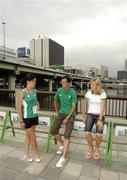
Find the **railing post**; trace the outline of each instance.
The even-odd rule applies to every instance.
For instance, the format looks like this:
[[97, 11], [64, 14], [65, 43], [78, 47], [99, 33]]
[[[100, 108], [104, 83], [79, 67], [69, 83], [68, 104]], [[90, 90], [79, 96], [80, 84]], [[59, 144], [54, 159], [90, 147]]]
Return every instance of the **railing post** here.
[[127, 100], [126, 102], [126, 121], [127, 119]]

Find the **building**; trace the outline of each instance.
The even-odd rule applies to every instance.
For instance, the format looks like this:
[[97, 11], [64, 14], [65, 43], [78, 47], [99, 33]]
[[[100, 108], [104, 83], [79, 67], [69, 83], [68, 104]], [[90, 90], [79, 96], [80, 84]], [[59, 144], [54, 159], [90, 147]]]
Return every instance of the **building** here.
[[127, 71], [118, 71], [117, 74], [117, 79], [120, 80], [127, 80]]
[[69, 67], [65, 67], [64, 70], [65, 72], [76, 75], [77, 76], [84, 76], [84, 71], [83, 70], [79, 68]]
[[31, 58], [34, 59], [35, 59], [37, 65], [43, 67], [52, 67], [56, 65], [64, 65], [64, 47], [51, 39], [50, 39], [46, 37], [43, 38], [43, 39], [39, 37], [38, 39], [32, 39], [30, 42], [30, 48]]
[[87, 68], [83, 68], [85, 78], [86, 77], [98, 77], [99, 73], [99, 69], [94, 67], [85, 67]]
[[125, 59], [125, 70], [127, 73], [127, 59]]
[[14, 49], [9, 48], [5, 47], [5, 48], [2, 46], [0, 46], [0, 58], [4, 60], [5, 59], [6, 61], [6, 59], [11, 61], [15, 61], [16, 59], [16, 53]]
[[99, 73], [99, 69], [94, 67], [90, 67], [89, 70], [89, 77], [98, 77]]
[[104, 78], [108, 78], [108, 67], [106, 66], [101, 65], [100, 70], [100, 76]]

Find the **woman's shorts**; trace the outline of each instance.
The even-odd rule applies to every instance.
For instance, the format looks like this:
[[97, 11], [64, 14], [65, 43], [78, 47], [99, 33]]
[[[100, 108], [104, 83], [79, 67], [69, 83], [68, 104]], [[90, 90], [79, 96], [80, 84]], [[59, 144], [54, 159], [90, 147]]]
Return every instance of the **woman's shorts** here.
[[23, 120], [25, 124], [25, 129], [31, 128], [32, 126], [37, 125], [38, 125], [38, 115], [37, 117], [31, 118], [23, 118]]
[[[87, 116], [85, 126], [85, 131], [87, 132], [91, 132], [94, 125], [95, 123], [96, 127], [96, 133], [102, 134], [103, 132], [103, 128], [101, 128], [97, 126], [97, 122], [99, 118], [99, 115], [89, 114], [87, 114]], [[104, 126], [104, 121], [105, 117], [103, 115], [102, 122]]]

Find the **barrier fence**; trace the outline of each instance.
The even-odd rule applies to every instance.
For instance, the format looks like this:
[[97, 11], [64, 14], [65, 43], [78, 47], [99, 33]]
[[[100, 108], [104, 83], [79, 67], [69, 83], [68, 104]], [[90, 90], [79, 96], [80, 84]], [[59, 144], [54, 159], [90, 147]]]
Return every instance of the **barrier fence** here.
[[[104, 150], [104, 160], [106, 164], [111, 165], [113, 161], [122, 162], [127, 162], [126, 160], [119, 159], [113, 159], [112, 152], [113, 151], [120, 151], [127, 152], [126, 147], [123, 149], [116, 149], [112, 147], [114, 142], [113, 138], [114, 136], [114, 127], [117, 125], [123, 126], [127, 126], [127, 122], [125, 121], [117, 121], [117, 122], [114, 120], [106, 120], [105, 122], [107, 126], [107, 129], [105, 143], [104, 147], [102, 147]], [[13, 111], [7, 110], [6, 113], [5, 117], [3, 121], [0, 133], [0, 142], [3, 142], [5, 137], [5, 133], [8, 125], [8, 123], [10, 123], [10, 127], [12, 132], [13, 137], [14, 136], [16, 135], [15, 131], [15, 127], [13, 125], [13, 121], [11, 119], [11, 113], [17, 111]], [[53, 112], [51, 115], [47, 115], [44, 113], [41, 114], [48, 117], [50, 117], [50, 124], [48, 128], [47, 136], [46, 151], [48, 154], [51, 150], [51, 148], [52, 138], [53, 138], [51, 134], [51, 128], [56, 119], [56, 116]], [[81, 144], [79, 143], [77, 142], [77, 144]], [[122, 144], [121, 142], [120, 144]], [[73, 139], [73, 136], [72, 137]]]
[[[118, 117], [122, 118], [127, 119], [127, 96], [108, 96], [106, 106], [106, 116]], [[40, 110], [47, 111], [54, 111], [54, 106], [53, 104], [55, 92], [43, 91], [37, 91], [37, 94], [40, 107]], [[0, 106], [11, 107], [16, 107], [16, 98], [15, 91], [6, 90], [2, 89], [0, 89]], [[77, 104], [77, 114], [81, 114], [81, 102], [84, 97], [84, 95], [82, 94], [77, 94], [78, 99]]]

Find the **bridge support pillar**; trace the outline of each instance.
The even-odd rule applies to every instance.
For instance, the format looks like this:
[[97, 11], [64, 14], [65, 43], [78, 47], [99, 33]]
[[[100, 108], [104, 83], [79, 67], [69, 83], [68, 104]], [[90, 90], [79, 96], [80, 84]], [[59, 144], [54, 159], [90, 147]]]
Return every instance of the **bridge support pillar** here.
[[53, 80], [51, 78], [49, 81], [49, 91], [52, 92], [53, 90]]
[[16, 80], [15, 75], [9, 75], [8, 78], [8, 89], [13, 90], [15, 90], [15, 78]]
[[81, 93], [83, 93], [83, 81], [81, 81], [80, 85]]

